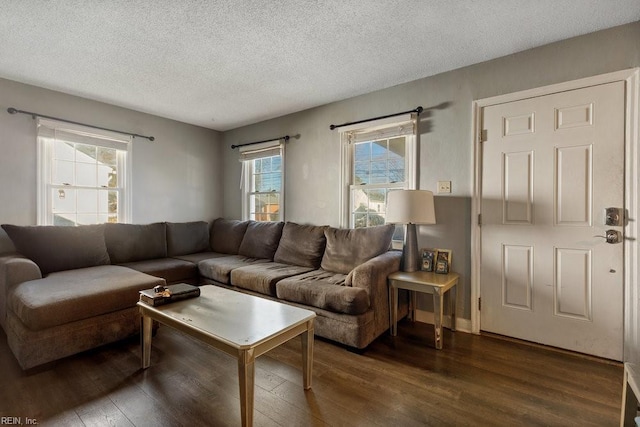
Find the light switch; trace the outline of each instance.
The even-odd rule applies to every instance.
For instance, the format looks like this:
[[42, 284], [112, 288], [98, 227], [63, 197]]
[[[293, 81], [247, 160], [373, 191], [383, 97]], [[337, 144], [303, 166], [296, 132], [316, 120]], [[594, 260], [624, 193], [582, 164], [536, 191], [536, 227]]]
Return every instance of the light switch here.
[[437, 192], [438, 194], [445, 193], [451, 193], [451, 181], [438, 181], [437, 184]]

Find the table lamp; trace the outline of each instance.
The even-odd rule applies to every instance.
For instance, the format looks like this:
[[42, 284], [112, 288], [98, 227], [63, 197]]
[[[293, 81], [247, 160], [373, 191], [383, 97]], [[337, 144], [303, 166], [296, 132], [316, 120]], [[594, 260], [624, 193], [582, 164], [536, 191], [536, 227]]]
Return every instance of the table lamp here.
[[405, 224], [406, 228], [404, 237], [402, 261], [403, 271], [410, 272], [419, 270], [419, 252], [417, 238], [416, 225], [423, 224], [436, 224], [433, 193], [425, 190], [392, 190], [387, 194], [386, 217], [386, 223], [399, 224]]

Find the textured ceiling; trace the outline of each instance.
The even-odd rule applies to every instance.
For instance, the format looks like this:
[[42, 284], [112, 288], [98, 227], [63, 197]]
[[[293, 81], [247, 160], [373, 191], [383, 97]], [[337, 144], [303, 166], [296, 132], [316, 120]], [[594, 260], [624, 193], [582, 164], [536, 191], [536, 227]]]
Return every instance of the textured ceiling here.
[[597, 30], [640, 20], [640, 0], [238, 0], [0, 0], [0, 77], [18, 81], [214, 129], [226, 130], [410, 81]]

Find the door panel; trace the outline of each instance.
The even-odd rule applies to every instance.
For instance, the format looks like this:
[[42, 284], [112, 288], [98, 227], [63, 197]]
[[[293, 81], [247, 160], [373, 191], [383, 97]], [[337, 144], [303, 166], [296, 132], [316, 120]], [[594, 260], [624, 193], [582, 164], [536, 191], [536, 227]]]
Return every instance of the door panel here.
[[617, 360], [622, 360], [623, 320], [623, 244], [608, 244], [602, 237], [609, 228], [623, 232], [623, 226], [605, 226], [605, 207], [624, 207], [624, 83], [617, 82], [482, 108], [482, 123], [487, 136], [482, 145], [481, 299], [481, 329], [492, 332]]

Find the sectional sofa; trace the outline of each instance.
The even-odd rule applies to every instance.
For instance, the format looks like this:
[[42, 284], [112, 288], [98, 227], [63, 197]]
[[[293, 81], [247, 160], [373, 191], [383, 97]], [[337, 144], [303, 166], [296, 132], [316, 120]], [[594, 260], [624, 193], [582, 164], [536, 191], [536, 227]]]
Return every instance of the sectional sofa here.
[[360, 350], [364, 348], [389, 327], [387, 276], [400, 268], [400, 252], [389, 250], [393, 231], [393, 225], [356, 229], [341, 229], [325, 226], [228, 220], [220, 218], [210, 223], [203, 221], [178, 223], [128, 224], [111, 224], [71, 227], [2, 225], [18, 252], [0, 255], [0, 325], [5, 330], [10, 348], [23, 369], [29, 368], [136, 334], [140, 325], [137, 310], [138, 291], [158, 285], [183, 282], [197, 284], [209, 283], [311, 309], [317, 313], [315, 334]]

